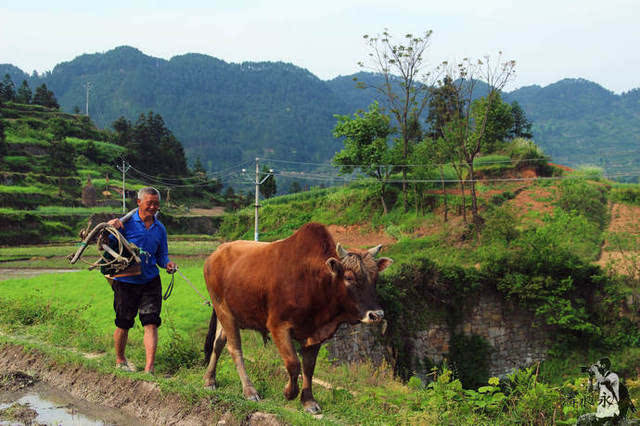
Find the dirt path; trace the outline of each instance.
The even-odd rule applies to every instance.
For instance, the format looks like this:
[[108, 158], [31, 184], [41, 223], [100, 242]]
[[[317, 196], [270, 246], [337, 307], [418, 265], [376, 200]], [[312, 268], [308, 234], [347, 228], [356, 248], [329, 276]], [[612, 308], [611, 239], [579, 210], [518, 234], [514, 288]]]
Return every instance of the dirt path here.
[[385, 231], [363, 232], [362, 226], [356, 225], [346, 226], [334, 225], [330, 225], [327, 227], [335, 241], [348, 248], [370, 248], [379, 244], [386, 246], [396, 243], [395, 239], [384, 232]]
[[[621, 234], [640, 240], [640, 223], [637, 221], [640, 216], [640, 206], [634, 206], [623, 204], [613, 204], [611, 208], [611, 220], [607, 232]], [[611, 266], [619, 273], [628, 274], [639, 273], [633, 268], [640, 265], [635, 264], [637, 259], [640, 254], [636, 251], [631, 251], [627, 250], [622, 252], [618, 250], [612, 249], [610, 240], [605, 240], [602, 249], [600, 258], [597, 263], [602, 267]]]
[[[26, 371], [30, 377], [34, 375], [51, 386], [64, 390], [75, 397], [105, 406], [118, 409], [146, 424], [161, 425], [210, 425], [222, 421], [228, 425], [241, 424], [225, 408], [215, 406], [214, 397], [203, 398], [195, 404], [189, 404], [176, 395], [161, 391], [157, 383], [143, 380], [137, 380], [113, 374], [102, 374], [79, 365], [58, 364], [43, 354], [33, 350], [26, 351], [20, 345], [3, 345], [0, 351], [0, 374], [14, 374]], [[256, 412], [243, 419], [242, 424], [278, 425], [282, 424], [274, 415]]]
[[190, 209], [190, 214], [188, 215], [199, 216], [221, 216], [223, 215], [225, 211], [224, 207], [215, 207], [210, 209], [198, 208], [194, 208]]

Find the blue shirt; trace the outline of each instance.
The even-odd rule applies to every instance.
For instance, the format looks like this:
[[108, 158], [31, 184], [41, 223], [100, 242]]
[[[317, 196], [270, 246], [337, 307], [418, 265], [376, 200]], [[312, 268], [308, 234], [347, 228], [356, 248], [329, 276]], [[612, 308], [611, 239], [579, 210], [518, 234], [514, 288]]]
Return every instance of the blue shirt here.
[[166, 229], [162, 223], [156, 218], [149, 228], [147, 229], [137, 210], [129, 220], [124, 223], [124, 229], [119, 229], [128, 242], [135, 244], [141, 251], [140, 257], [141, 261], [141, 275], [122, 277], [118, 277], [117, 280], [123, 282], [137, 284], [145, 284], [158, 275], [159, 271], [156, 265], [165, 268], [169, 261], [168, 252], [167, 234]]

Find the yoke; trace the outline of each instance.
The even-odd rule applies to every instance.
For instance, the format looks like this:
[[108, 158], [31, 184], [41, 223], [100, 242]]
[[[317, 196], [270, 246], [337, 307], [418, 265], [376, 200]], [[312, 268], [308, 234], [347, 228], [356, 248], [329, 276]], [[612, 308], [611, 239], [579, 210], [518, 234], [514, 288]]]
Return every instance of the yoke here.
[[[141, 274], [141, 261], [140, 257], [142, 250], [134, 244], [127, 241], [119, 230], [105, 222], [99, 224], [89, 231], [91, 227], [91, 221], [89, 221], [87, 228], [81, 231], [80, 235], [81, 241], [78, 250], [66, 257], [70, 263], [74, 264], [79, 260], [90, 243], [96, 242], [100, 258], [92, 263], [87, 262], [83, 260], [83, 262], [89, 264], [89, 271], [99, 267], [101, 272], [107, 279], [137, 275]], [[123, 223], [130, 219], [137, 209], [133, 209], [119, 220]], [[113, 240], [109, 238], [110, 235], [114, 237]]]

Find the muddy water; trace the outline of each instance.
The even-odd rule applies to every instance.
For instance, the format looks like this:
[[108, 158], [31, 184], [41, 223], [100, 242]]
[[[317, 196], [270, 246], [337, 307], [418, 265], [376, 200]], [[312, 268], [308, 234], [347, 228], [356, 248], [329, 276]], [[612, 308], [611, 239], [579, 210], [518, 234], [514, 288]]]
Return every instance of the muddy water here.
[[43, 383], [38, 383], [28, 388], [18, 391], [0, 391], [0, 411], [19, 403], [33, 413], [36, 417], [30, 420], [26, 417], [22, 419], [8, 419], [0, 417], [0, 425], [29, 424], [62, 425], [80, 425], [84, 426], [105, 425], [143, 425], [135, 418], [127, 415], [116, 409], [105, 407], [75, 398], [67, 392], [51, 387]]

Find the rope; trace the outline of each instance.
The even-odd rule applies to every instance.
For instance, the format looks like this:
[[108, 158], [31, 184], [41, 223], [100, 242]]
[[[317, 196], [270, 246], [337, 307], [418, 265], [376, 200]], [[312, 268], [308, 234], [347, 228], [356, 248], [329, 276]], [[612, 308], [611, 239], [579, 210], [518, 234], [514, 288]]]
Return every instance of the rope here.
[[206, 298], [203, 295], [183, 273], [176, 267], [176, 268], [170, 273], [172, 277], [170, 282], [163, 296], [163, 300], [167, 300], [172, 293], [174, 287], [175, 275], [176, 272], [184, 279], [199, 296], [203, 301], [203, 305], [211, 307], [211, 302]]
[[203, 295], [193, 284], [187, 277], [183, 275], [179, 269], [177, 269], [178, 274], [184, 279], [199, 296], [203, 301], [203, 305], [211, 307], [211, 303], [209, 299], [203, 296]]
[[175, 277], [175, 270], [176, 272], [175, 268], [171, 273], [171, 280], [164, 295], [163, 296], [163, 300], [166, 301], [170, 296], [173, 290]]

